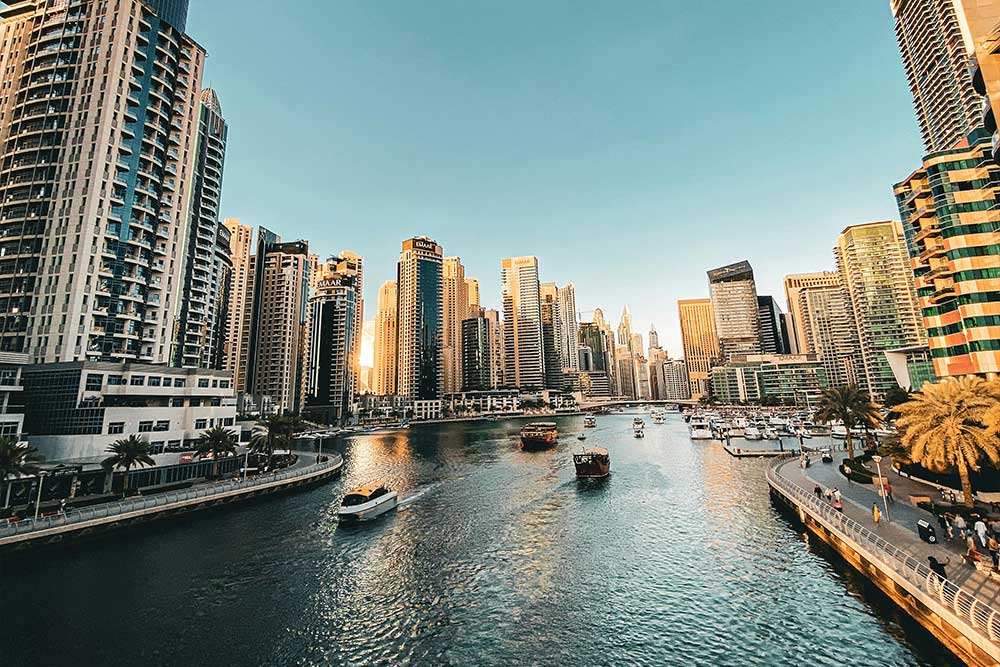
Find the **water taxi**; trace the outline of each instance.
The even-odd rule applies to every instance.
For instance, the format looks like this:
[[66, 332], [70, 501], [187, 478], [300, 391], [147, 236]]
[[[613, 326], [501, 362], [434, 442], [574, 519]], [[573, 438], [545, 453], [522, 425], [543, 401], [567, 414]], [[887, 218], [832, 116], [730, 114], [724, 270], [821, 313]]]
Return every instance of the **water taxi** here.
[[638, 419], [638, 423], [633, 423], [633, 434], [635, 438], [644, 438], [644, 422]]
[[369, 484], [356, 487], [350, 491], [344, 496], [338, 514], [339, 520], [345, 522], [366, 521], [374, 518], [397, 507], [398, 501], [398, 493], [391, 489], [382, 481], [377, 481]]
[[597, 425], [597, 421], [595, 416], [589, 414], [584, 416], [584, 428], [595, 428]]
[[589, 448], [573, 455], [577, 478], [602, 478], [608, 476], [610, 469], [610, 458], [608, 450], [603, 448]]
[[557, 424], [554, 422], [536, 422], [528, 424], [521, 429], [520, 434], [520, 444], [522, 449], [529, 450], [545, 449], [555, 445], [558, 440], [558, 435]]

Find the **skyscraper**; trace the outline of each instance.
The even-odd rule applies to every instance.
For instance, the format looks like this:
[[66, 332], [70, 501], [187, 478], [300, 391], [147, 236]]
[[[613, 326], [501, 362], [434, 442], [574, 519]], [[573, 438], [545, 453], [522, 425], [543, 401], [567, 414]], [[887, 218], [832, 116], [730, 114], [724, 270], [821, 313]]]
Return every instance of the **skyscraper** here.
[[545, 389], [545, 368], [543, 347], [540, 290], [537, 257], [524, 256], [501, 259], [502, 296], [504, 312], [505, 376], [506, 384], [528, 392]]
[[877, 399], [897, 383], [885, 355], [885, 351], [926, 344], [926, 331], [920, 322], [911, 272], [901, 224], [895, 220], [848, 226], [839, 236], [836, 250], [837, 264], [840, 271], [842, 283], [850, 299], [859, 334], [862, 361], [868, 390]]
[[951, 149], [981, 123], [982, 97], [974, 90], [969, 68], [973, 47], [971, 35], [961, 9], [962, 0], [890, 0], [895, 23], [896, 35], [910, 89], [914, 99], [914, 108], [926, 151], [931, 152]]
[[777, 355], [790, 354], [787, 329], [784, 323], [783, 314], [776, 300], [770, 296], [758, 296], [758, 307], [761, 336], [761, 347], [764, 354]]
[[579, 370], [578, 358], [579, 336], [579, 328], [577, 320], [577, 309], [575, 297], [575, 286], [569, 282], [566, 286], [559, 288], [558, 293], [560, 324], [560, 350], [563, 366], [575, 370]]
[[484, 316], [472, 318], [467, 318], [462, 323], [463, 380], [461, 390], [466, 391], [481, 391], [493, 388], [491, 372], [492, 357], [490, 328], [492, 323]]
[[229, 255], [230, 234], [218, 221], [228, 129], [215, 90], [207, 89], [201, 92], [199, 120], [191, 195], [192, 201], [190, 215], [185, 231], [182, 279], [180, 283], [179, 304], [172, 362], [175, 366], [217, 368], [217, 349], [221, 344], [218, 338], [220, 308], [224, 303], [219, 293], [228, 289], [227, 280], [232, 264]]
[[29, 353], [35, 362], [90, 360], [168, 363], [173, 347], [177, 302], [182, 276], [185, 231], [191, 217], [193, 175], [204, 50], [184, 32], [187, 2], [123, 0], [113, 3], [19, 2], [0, 10], [0, 61], [3, 67], [0, 106], [0, 299], [7, 305], [0, 317], [0, 351]]
[[379, 291], [374, 333], [374, 359], [372, 393], [379, 395], [394, 395], [396, 391], [398, 297], [396, 281], [385, 281]]
[[468, 313], [467, 317], [477, 317], [481, 315], [479, 309], [481, 306], [480, 287], [479, 280], [475, 278], [466, 278], [465, 281], [467, 295]]
[[746, 260], [708, 271], [712, 305], [722, 359], [728, 361], [735, 355], [759, 354], [761, 350], [761, 332], [756, 287], [752, 268]]
[[463, 378], [462, 373], [462, 321], [469, 317], [468, 294], [468, 287], [463, 266], [459, 257], [447, 257], [443, 259], [442, 272], [443, 319], [442, 332], [443, 387], [444, 393], [453, 393], [461, 390]]
[[850, 298], [838, 280], [837, 284], [831, 285], [818, 284], [801, 287], [796, 292], [798, 301], [797, 310], [801, 318], [801, 330], [805, 340], [801, 354], [815, 354], [817, 359], [824, 367], [827, 380], [832, 387], [855, 385], [867, 391], [867, 381], [862, 362], [859, 335]]
[[413, 399], [428, 400], [440, 398], [443, 388], [443, 363], [442, 352], [443, 330], [443, 308], [442, 247], [429, 237], [414, 237], [403, 242], [398, 268], [398, 339], [397, 394]]
[[539, 285], [541, 305], [543, 351], [545, 365], [545, 386], [549, 389], [563, 389], [563, 382], [562, 369], [564, 365], [561, 352], [562, 337], [561, 324], [562, 320], [559, 308], [559, 301], [558, 288], [555, 283], [543, 283]]
[[357, 284], [358, 266], [353, 257], [346, 259], [334, 256], [315, 268], [314, 293], [309, 297], [310, 325], [307, 383], [306, 411], [310, 419], [328, 424], [340, 424], [348, 417], [359, 382], [355, 360], [357, 351], [360, 346], [360, 332], [357, 328], [356, 308], [359, 293]]
[[488, 333], [490, 384], [490, 389], [495, 389], [505, 385], [504, 371], [505, 373], [504, 340], [502, 322], [498, 310], [484, 309], [483, 316], [488, 322]]
[[230, 275], [229, 296], [223, 359], [223, 369], [232, 374], [237, 392], [245, 392], [247, 383], [248, 352], [254, 276], [253, 256], [254, 248], [253, 227], [241, 224], [238, 219], [226, 219], [223, 224], [230, 234], [230, 262], [232, 269]]
[[803, 289], [814, 287], [836, 287], [840, 285], [839, 273], [832, 271], [817, 272], [787, 275], [784, 279], [784, 287], [791, 324], [789, 334], [790, 352], [794, 354], [805, 354], [810, 352], [804, 327], [804, 316], [802, 312], [799, 294]]
[[678, 309], [684, 355], [691, 387], [691, 396], [696, 399], [708, 394], [712, 367], [718, 363], [721, 356], [712, 301], [711, 299], [678, 300]]
[[649, 333], [649, 349], [660, 349], [658, 334], [656, 330], [655, 325], [651, 322]]

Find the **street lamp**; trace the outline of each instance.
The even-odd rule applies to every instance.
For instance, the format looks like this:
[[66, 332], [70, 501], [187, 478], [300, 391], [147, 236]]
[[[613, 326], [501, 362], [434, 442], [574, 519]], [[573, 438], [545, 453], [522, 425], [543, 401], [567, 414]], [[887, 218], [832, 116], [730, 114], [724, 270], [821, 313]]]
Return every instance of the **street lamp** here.
[[885, 492], [885, 485], [882, 479], [882, 476], [880, 468], [880, 462], [883, 458], [878, 455], [873, 455], [872, 459], [876, 464], [879, 479], [880, 489], [880, 493], [882, 497], [884, 507], [887, 520], [891, 522], [891, 519], [887, 502], [887, 498]]
[[42, 488], [44, 480], [44, 476], [46, 475], [46, 471], [39, 471], [39, 479], [38, 490], [36, 500], [34, 517], [33, 521], [37, 521], [39, 515], [40, 507], [40, 501], [42, 492]]

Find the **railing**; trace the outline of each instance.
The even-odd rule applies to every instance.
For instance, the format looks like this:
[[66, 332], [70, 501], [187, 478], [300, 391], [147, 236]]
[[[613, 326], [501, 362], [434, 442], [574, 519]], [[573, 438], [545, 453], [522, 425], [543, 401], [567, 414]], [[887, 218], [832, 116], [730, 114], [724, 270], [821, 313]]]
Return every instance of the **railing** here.
[[951, 616], [962, 624], [968, 625], [996, 648], [1000, 646], [1000, 613], [966, 590], [950, 581], [939, 577], [924, 564], [882, 538], [783, 476], [777, 469], [789, 459], [785, 458], [772, 463], [766, 474], [770, 483], [792, 498], [840, 538], [862, 550], [874, 560], [897, 574], [941, 606], [934, 610], [943, 617]]
[[120, 516], [139, 511], [164, 507], [193, 500], [219, 497], [234, 491], [263, 487], [282, 481], [312, 476], [321, 471], [339, 468], [343, 460], [338, 454], [330, 454], [326, 461], [297, 469], [267, 474], [244, 480], [227, 481], [149, 496], [141, 496], [69, 511], [57, 515], [41, 517], [36, 521], [30, 518], [14, 523], [0, 524], [0, 539], [12, 536], [82, 523], [98, 519]]

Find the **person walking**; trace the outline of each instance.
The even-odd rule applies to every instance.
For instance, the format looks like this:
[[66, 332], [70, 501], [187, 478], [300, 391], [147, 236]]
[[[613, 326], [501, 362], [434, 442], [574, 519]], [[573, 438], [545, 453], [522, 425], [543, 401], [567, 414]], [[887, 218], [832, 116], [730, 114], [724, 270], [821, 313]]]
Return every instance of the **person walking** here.
[[950, 558], [947, 558], [945, 563], [942, 563], [933, 556], [927, 556], [929, 567], [939, 579], [939, 582], [943, 582], [947, 577], [945, 567], [950, 564]]
[[827, 487], [824, 491], [824, 495], [827, 502], [832, 502], [832, 489]]
[[842, 495], [838, 487], [834, 487], [833, 492], [832, 490], [832, 495], [834, 502], [840, 502], [842, 498]]
[[814, 492], [817, 498], [822, 499], [823, 495], [823, 491], [821, 486], [819, 484], [815, 484]]
[[987, 545], [987, 549], [991, 557], [993, 564], [993, 570], [996, 571], [1000, 570], [1000, 544], [995, 537], [991, 535], [988, 539]]
[[961, 514], [957, 514], [954, 520], [954, 526], [957, 531], [959, 536], [964, 539], [966, 536], [966, 532], [967, 524], [964, 518]]
[[843, 513], [843, 505], [839, 498], [833, 501], [833, 508], [837, 511], [841, 513]]
[[886, 479], [883, 486], [885, 497], [889, 503], [894, 504], [894, 499], [892, 493], [892, 488], [890, 482]]
[[844, 464], [843, 469], [845, 475], [847, 479], [849, 485], [852, 485], [851, 474], [852, 474], [852, 470], [848, 464]]
[[872, 512], [873, 519], [876, 527], [880, 527], [881, 512], [879, 509], [877, 504], [873, 503]]
[[954, 533], [953, 524], [950, 518], [945, 515], [942, 519], [944, 524], [944, 530], [947, 541], [951, 542], [954, 538]]
[[987, 545], [987, 527], [984, 521], [980, 518], [975, 522], [974, 527], [974, 531], [979, 538], [981, 545], [985, 548]]
[[966, 540], [967, 551], [971, 553], [974, 551], [978, 552], [973, 534], [970, 530], [967, 535]]

